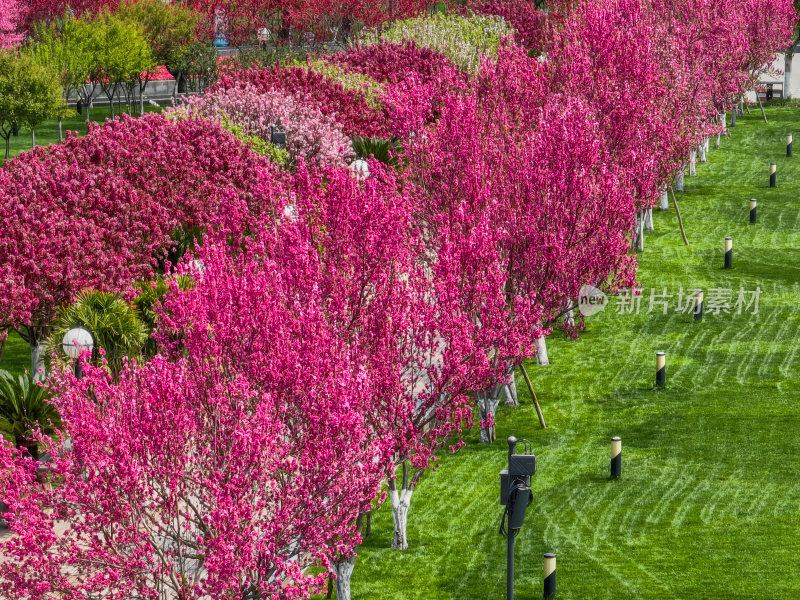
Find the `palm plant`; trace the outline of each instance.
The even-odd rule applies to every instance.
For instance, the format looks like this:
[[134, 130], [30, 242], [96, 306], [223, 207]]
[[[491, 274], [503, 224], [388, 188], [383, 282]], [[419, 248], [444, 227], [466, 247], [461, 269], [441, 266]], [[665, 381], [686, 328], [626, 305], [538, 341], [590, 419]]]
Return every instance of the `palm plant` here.
[[402, 144], [397, 140], [392, 140], [380, 138], [372, 138], [357, 136], [352, 138], [353, 148], [358, 158], [363, 159], [368, 159], [373, 158], [390, 167], [397, 168], [400, 166], [400, 159], [402, 152]]
[[39, 456], [35, 432], [40, 430], [43, 435], [51, 435], [60, 422], [58, 413], [53, 405], [48, 402], [51, 394], [49, 388], [33, 380], [28, 373], [16, 376], [4, 370], [0, 370], [0, 419], [4, 420], [7, 432], [12, 436], [15, 444], [19, 448], [28, 451], [34, 460], [38, 460]]
[[149, 329], [145, 324], [139, 311], [126, 302], [119, 294], [89, 290], [81, 293], [73, 304], [60, 310], [56, 324], [52, 331], [50, 343], [55, 346], [60, 355], [64, 356], [60, 343], [65, 333], [71, 328], [82, 327], [90, 331], [93, 335], [96, 349], [103, 348], [112, 376], [117, 377], [121, 369], [124, 357], [137, 358], [141, 356], [142, 349], [149, 336]]

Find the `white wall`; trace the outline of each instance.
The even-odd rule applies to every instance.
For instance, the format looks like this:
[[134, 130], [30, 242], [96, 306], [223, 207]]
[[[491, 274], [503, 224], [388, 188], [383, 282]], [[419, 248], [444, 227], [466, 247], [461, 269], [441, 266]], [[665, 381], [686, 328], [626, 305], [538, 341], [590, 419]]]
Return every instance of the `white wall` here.
[[[777, 75], [770, 75], [762, 76], [760, 81], [765, 83], [774, 82], [783, 84], [784, 80], [785, 58], [784, 53], [779, 53], [772, 65], [772, 70], [781, 73]], [[800, 98], [800, 51], [795, 51], [792, 62], [792, 69], [791, 94], [791, 98]], [[755, 101], [755, 94], [749, 91], [747, 95], [748, 100]]]

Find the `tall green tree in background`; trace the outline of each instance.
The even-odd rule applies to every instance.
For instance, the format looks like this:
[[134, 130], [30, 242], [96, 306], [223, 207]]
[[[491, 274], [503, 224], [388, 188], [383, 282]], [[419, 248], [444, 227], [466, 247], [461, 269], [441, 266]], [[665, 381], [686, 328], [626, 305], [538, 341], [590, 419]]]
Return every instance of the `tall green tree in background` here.
[[13, 51], [0, 51], [0, 135], [5, 141], [5, 159], [8, 160], [10, 151], [10, 138], [15, 125], [28, 126], [32, 132], [32, 142], [35, 147], [34, 128], [47, 119], [64, 114], [66, 108], [58, 75], [31, 56]]
[[[191, 9], [181, 4], [168, 4], [160, 0], [128, 0], [117, 9], [116, 15], [122, 19], [140, 26], [149, 45], [155, 65], [164, 65], [177, 81], [180, 76], [179, 65], [175, 63], [185, 54], [187, 48], [195, 41], [200, 15]], [[144, 114], [144, 93], [151, 75], [151, 71], [146, 71], [134, 82], [139, 84], [140, 114]]]
[[[83, 43], [67, 43], [74, 38], [73, 32], [75, 23], [67, 14], [61, 23], [41, 23], [35, 30], [31, 44], [27, 47], [27, 52], [42, 64], [46, 66], [56, 73], [62, 87], [65, 104], [73, 94], [78, 94], [79, 89], [86, 86], [89, 76], [89, 69], [93, 59], [93, 50], [83, 38], [76, 38]], [[59, 142], [63, 141], [62, 115], [58, 115]]]
[[[35, 31], [28, 52], [56, 73], [62, 85], [65, 101], [75, 92], [87, 112], [87, 120], [89, 119], [91, 104], [96, 92], [96, 85], [90, 80], [90, 75], [97, 61], [98, 46], [91, 18], [88, 15], [76, 20], [67, 13], [61, 21], [47, 24], [41, 24]], [[59, 118], [59, 140], [64, 139]]]
[[152, 71], [156, 65], [142, 26], [123, 19], [104, 9], [93, 21], [94, 33], [97, 46], [96, 61], [90, 75], [92, 80], [99, 86], [109, 101], [111, 108], [111, 116], [115, 117], [114, 98], [118, 98], [126, 83], [139, 79], [144, 72]]

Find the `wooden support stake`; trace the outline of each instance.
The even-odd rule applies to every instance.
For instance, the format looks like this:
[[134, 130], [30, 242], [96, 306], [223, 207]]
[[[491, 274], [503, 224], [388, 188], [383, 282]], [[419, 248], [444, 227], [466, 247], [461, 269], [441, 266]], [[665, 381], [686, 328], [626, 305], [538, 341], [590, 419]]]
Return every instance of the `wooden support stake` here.
[[542, 428], [547, 428], [543, 415], [542, 411], [540, 406], [530, 379], [525, 368], [523, 363], [520, 363], [519, 367], [521, 372], [522, 373], [530, 393], [532, 397], [539, 421]]
[[678, 204], [675, 195], [674, 189], [670, 188], [672, 192], [673, 202], [675, 206], [679, 226], [685, 245], [689, 246], [689, 242], [686, 235], [682, 220], [680, 213]]

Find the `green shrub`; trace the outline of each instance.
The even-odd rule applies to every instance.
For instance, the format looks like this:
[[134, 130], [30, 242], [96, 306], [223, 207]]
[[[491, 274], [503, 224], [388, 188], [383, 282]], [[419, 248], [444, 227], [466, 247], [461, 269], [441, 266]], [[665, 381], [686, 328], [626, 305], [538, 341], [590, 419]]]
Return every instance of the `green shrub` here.
[[118, 375], [122, 367], [124, 357], [137, 358], [141, 356], [143, 347], [149, 335], [149, 329], [145, 324], [139, 311], [130, 305], [119, 294], [89, 290], [81, 293], [72, 305], [59, 310], [59, 316], [51, 334], [50, 343], [56, 350], [59, 356], [66, 359], [61, 344], [64, 334], [71, 328], [82, 327], [90, 331], [94, 339], [95, 348], [104, 350], [109, 369], [114, 376]]
[[365, 97], [368, 104], [373, 109], [380, 110], [382, 105], [379, 99], [384, 90], [384, 86], [370, 77], [362, 74], [350, 72], [338, 65], [327, 62], [318, 58], [308, 60], [305, 66], [310, 69], [321, 74], [327, 78], [338, 83], [348, 90], [353, 90], [362, 93]]
[[35, 430], [39, 430], [45, 435], [52, 435], [60, 423], [60, 418], [54, 406], [48, 402], [51, 394], [48, 388], [34, 381], [29, 374], [13, 375], [7, 371], [0, 369], [0, 417], [4, 431], [11, 436], [16, 446], [26, 448], [35, 459], [39, 457], [34, 435]]

